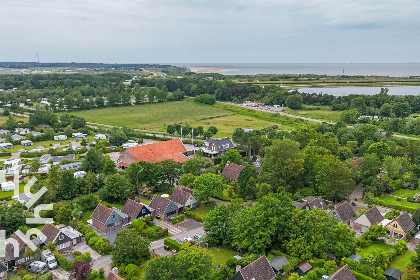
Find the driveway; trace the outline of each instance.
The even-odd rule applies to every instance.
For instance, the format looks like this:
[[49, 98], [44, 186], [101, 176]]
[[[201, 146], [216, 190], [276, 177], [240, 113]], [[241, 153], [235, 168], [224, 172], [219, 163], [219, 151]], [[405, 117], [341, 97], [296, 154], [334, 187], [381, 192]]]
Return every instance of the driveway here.
[[[73, 247], [74, 251], [78, 251], [82, 253], [82, 254], [88, 252], [89, 252], [92, 258], [92, 269], [94, 270], [98, 270], [102, 267], [105, 271], [105, 275], [107, 275], [111, 269], [110, 265], [111, 265], [112, 261], [110, 255], [107, 255], [103, 256], [98, 253], [89, 247], [86, 243], [87, 242], [82, 242]], [[73, 256], [69, 254], [66, 258], [73, 261]], [[61, 279], [68, 279], [68, 277], [64, 278], [58, 278]]]

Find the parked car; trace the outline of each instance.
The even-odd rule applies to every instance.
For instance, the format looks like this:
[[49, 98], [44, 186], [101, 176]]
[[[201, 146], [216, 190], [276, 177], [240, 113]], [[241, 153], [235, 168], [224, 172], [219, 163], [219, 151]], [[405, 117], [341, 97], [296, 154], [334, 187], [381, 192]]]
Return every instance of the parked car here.
[[43, 274], [49, 271], [47, 264], [44, 262], [39, 261], [35, 261], [28, 265], [26, 268], [27, 271], [30, 272], [38, 274]]
[[192, 241], [192, 238], [188, 237], [185, 237], [184, 240], [184, 242], [188, 242]]
[[53, 253], [49, 250], [43, 250], [41, 254], [41, 261], [45, 262], [48, 265], [49, 269], [54, 269], [58, 267], [58, 264], [56, 259]]
[[199, 239], [203, 237], [203, 235], [199, 234], [195, 234], [194, 237], [194, 239]]

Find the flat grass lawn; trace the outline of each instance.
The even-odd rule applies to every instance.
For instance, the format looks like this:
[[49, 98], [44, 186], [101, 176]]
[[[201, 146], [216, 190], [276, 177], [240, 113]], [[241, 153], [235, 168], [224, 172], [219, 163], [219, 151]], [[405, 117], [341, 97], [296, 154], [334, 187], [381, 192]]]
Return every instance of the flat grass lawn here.
[[[7, 198], [5, 197], [10, 197], [14, 196], [14, 191], [7, 191], [5, 192], [0, 190], [0, 199]], [[24, 192], [24, 188], [25, 184], [19, 184], [19, 193], [23, 193]]]
[[197, 209], [190, 212], [192, 213], [199, 217], [204, 221], [204, 219], [210, 210], [211, 210], [215, 207], [209, 206], [203, 206], [205, 207], [200, 207]]
[[328, 106], [311, 106], [313, 107], [320, 108], [318, 109], [314, 109], [308, 106], [303, 107], [305, 108], [295, 110], [293, 109], [287, 108], [284, 112], [294, 115], [305, 117], [325, 121], [339, 122], [342, 111], [334, 111]]
[[[379, 199], [380, 202], [384, 202], [385, 204], [385, 206], [392, 207], [392, 205], [397, 205], [397, 204], [414, 208], [415, 209], [420, 208], [420, 204], [408, 202], [407, 200], [387, 195], [382, 195]], [[380, 204], [382, 203], [377, 203]]]
[[400, 189], [392, 193], [392, 195], [398, 196], [404, 198], [413, 197], [415, 194], [420, 192], [420, 190], [419, 189], [415, 190]]
[[397, 257], [390, 265], [390, 266], [398, 269], [402, 271], [409, 265], [411, 261], [411, 257], [416, 255], [415, 253], [410, 251], [406, 251], [405, 253]]
[[219, 250], [213, 247], [207, 249], [209, 253], [213, 256], [213, 265], [222, 265], [226, 263], [226, 261], [236, 255], [237, 255], [237, 253], [231, 250], [227, 249], [223, 249]]
[[367, 254], [374, 254], [376, 251], [381, 250], [386, 252], [390, 251], [393, 247], [390, 245], [383, 243], [375, 243], [365, 248], [361, 248], [359, 249], [358, 254], [362, 257]]

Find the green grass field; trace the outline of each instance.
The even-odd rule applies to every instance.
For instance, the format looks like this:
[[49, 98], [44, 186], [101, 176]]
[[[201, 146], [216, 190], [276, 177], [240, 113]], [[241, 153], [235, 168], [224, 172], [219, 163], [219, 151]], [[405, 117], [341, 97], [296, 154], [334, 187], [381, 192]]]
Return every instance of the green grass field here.
[[215, 207], [208, 206], [204, 206], [192, 211], [191, 212], [202, 219], [203, 221], [204, 219], [210, 210], [211, 210]]
[[406, 251], [405, 253], [395, 258], [395, 260], [389, 265], [402, 271], [410, 264], [412, 255], [413, 256], [416, 255], [415, 253], [410, 251]]
[[304, 105], [304, 108], [296, 110], [288, 108], [283, 112], [298, 116], [306, 117], [319, 120], [326, 121], [339, 122], [342, 111], [333, 111], [330, 106], [312, 106]]
[[[5, 192], [0, 190], [0, 199], [7, 198], [5, 197], [10, 197], [14, 196], [14, 191], [7, 191]], [[24, 188], [25, 184], [19, 184], [19, 193], [23, 193], [24, 192]]]
[[393, 247], [390, 245], [383, 243], [376, 243], [364, 248], [359, 249], [358, 254], [362, 257], [367, 254], [374, 254], [376, 251], [381, 250], [386, 252], [390, 251]]
[[392, 193], [392, 195], [393, 195], [404, 198], [413, 197], [415, 194], [420, 192], [420, 190], [419, 189], [415, 190], [401, 189]]
[[265, 120], [257, 117], [240, 114], [215, 106], [211, 106], [199, 104], [189, 101], [178, 101], [171, 102], [130, 106], [97, 109], [73, 112], [71, 113], [83, 117], [89, 122], [98, 123], [102, 124], [156, 131], [166, 132], [167, 125], [176, 123], [180, 123], [194, 127], [199, 126], [206, 128], [210, 126], [216, 126], [219, 131], [215, 137], [231, 137], [235, 129], [239, 127], [241, 128], [262, 129], [270, 126], [277, 125], [283, 129], [290, 129], [290, 126], [281, 125], [277, 122], [269, 120]]
[[224, 265], [228, 259], [232, 258], [233, 256], [237, 255], [237, 253], [231, 250], [225, 249], [221, 249], [219, 250], [213, 247], [207, 249], [209, 253], [213, 256], [213, 264], [216, 265]]
[[394, 205], [400, 205], [410, 207], [414, 209], [420, 208], [420, 204], [408, 202], [406, 199], [403, 199], [387, 195], [383, 195], [376, 200], [376, 202], [381, 202], [378, 204], [382, 204], [385, 206], [391, 207]]

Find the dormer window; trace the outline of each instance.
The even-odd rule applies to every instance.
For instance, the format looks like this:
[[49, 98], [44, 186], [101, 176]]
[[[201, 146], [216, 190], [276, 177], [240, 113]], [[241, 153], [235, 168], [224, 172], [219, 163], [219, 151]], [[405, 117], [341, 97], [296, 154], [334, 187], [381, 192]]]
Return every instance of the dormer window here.
[[63, 240], [64, 238], [63, 234], [62, 236], [61, 234], [59, 237], [59, 240]]
[[398, 226], [395, 222], [393, 225], [393, 229], [394, 227], [395, 229], [399, 227]]
[[115, 214], [114, 215], [113, 213], [112, 218], [115, 218]]

